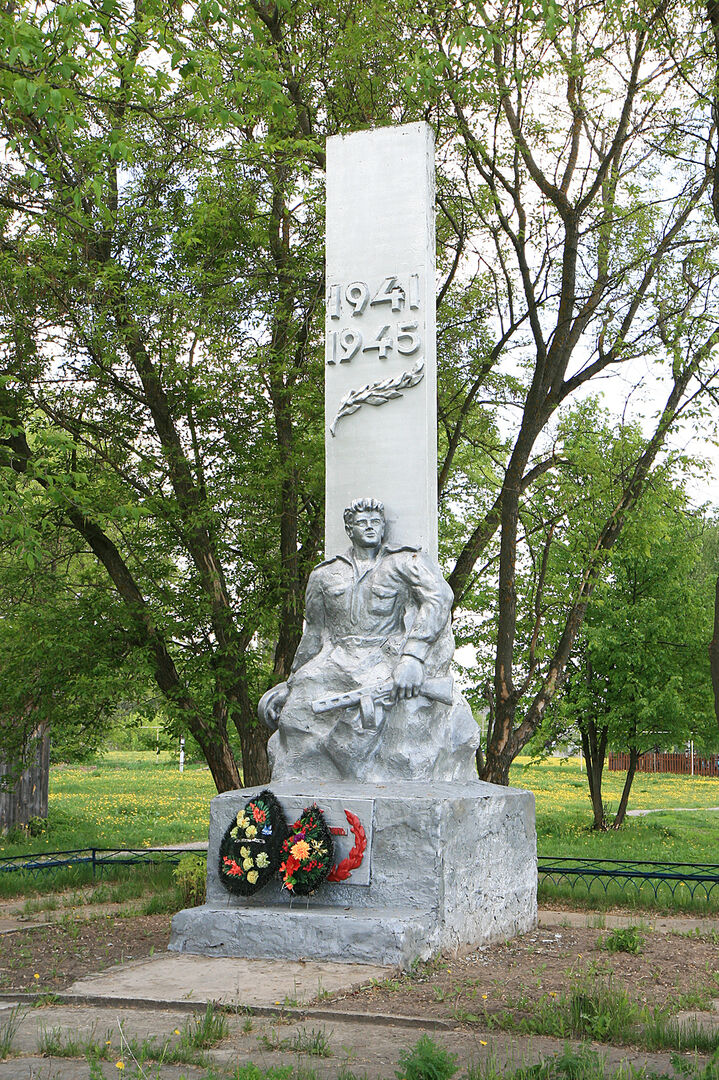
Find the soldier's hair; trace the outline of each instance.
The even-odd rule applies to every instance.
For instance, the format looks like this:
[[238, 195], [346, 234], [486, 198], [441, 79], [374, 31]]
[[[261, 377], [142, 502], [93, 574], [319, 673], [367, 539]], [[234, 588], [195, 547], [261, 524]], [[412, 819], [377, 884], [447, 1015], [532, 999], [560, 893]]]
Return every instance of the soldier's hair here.
[[354, 518], [357, 513], [371, 511], [376, 511], [384, 517], [384, 505], [382, 502], [372, 498], [363, 498], [353, 500], [352, 505], [344, 509], [343, 516], [346, 530], [352, 525]]

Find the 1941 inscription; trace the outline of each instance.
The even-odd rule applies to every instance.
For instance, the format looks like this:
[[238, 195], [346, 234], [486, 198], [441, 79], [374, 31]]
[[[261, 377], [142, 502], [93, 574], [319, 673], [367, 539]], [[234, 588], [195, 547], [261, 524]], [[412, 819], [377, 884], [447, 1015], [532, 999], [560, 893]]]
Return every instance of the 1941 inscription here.
[[[387, 275], [373, 292], [366, 281], [352, 281], [345, 285], [340, 283], [330, 285], [327, 300], [327, 312], [330, 320], [348, 320], [348, 326], [328, 330], [328, 364], [349, 363], [360, 353], [369, 354], [376, 352], [380, 359], [386, 359], [394, 349], [400, 356], [413, 356], [420, 348], [422, 343], [418, 319], [411, 319], [411, 313], [420, 308], [419, 274], [410, 274], [403, 278], [397, 275]], [[371, 312], [384, 310], [384, 304], [388, 312], [398, 315], [370, 333], [362, 329], [362, 322], [355, 322]]]

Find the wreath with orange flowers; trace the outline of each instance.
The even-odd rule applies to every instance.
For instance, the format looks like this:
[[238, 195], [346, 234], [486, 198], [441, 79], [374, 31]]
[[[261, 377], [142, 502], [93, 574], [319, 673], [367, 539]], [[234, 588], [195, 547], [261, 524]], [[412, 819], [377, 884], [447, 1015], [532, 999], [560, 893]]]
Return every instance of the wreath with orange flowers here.
[[219, 869], [220, 879], [229, 891], [244, 896], [251, 895], [267, 884], [276, 872], [280, 859], [281, 846], [287, 834], [287, 827], [281, 805], [270, 790], [266, 789], [246, 804], [227, 829], [220, 845]]
[[284, 888], [294, 895], [305, 896], [312, 894], [328, 876], [333, 863], [334, 845], [331, 833], [324, 819], [323, 813], [316, 804], [305, 809], [298, 820], [290, 826], [288, 835], [281, 846], [282, 861], [279, 870]]

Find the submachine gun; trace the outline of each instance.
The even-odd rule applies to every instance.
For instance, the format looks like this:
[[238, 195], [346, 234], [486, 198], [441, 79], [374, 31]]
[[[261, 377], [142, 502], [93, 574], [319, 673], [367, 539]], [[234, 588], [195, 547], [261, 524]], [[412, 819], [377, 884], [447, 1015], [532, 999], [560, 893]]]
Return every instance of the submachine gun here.
[[[320, 714], [337, 709], [345, 709], [359, 706], [362, 726], [365, 729], [375, 729], [379, 727], [384, 717], [384, 709], [392, 706], [393, 700], [394, 682], [388, 681], [338, 694], [316, 699], [311, 704], [313, 713]], [[423, 697], [449, 705], [453, 704], [453, 678], [449, 676], [441, 678], [426, 678], [420, 688], [418, 694]]]

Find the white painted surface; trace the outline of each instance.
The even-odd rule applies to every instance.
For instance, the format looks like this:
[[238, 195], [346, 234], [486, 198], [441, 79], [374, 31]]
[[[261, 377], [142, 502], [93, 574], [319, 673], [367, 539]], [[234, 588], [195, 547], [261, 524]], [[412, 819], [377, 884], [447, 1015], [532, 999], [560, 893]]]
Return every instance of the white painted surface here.
[[[326, 282], [327, 287], [325, 388], [326, 434], [326, 553], [330, 556], [348, 547], [341, 512], [355, 498], [370, 496], [384, 501], [390, 542], [416, 544], [437, 557], [435, 258], [434, 207], [434, 139], [431, 127], [422, 122], [329, 138], [327, 147]], [[389, 380], [397, 382], [412, 372], [422, 371], [422, 381], [396, 392], [400, 394], [380, 406], [367, 403], [351, 414], [336, 418], [343, 397], [366, 386]], [[383, 282], [394, 275], [394, 302], [380, 302]], [[386, 344], [385, 355], [369, 347], [379, 339]]]

